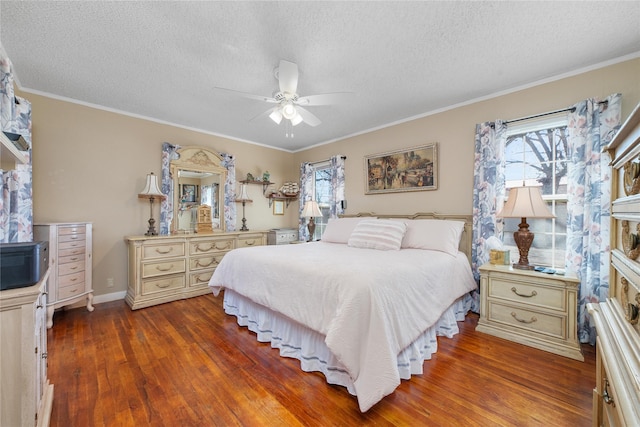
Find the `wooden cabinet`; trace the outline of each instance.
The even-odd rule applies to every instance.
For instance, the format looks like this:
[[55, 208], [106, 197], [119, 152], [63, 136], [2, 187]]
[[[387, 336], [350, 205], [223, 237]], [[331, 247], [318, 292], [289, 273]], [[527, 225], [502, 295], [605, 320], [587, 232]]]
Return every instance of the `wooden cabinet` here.
[[582, 361], [584, 360], [577, 337], [577, 296], [579, 280], [574, 277], [542, 273], [530, 270], [520, 270], [507, 266], [486, 264], [480, 267], [481, 279], [481, 299], [480, 318], [476, 330], [540, 349]]
[[208, 283], [214, 270], [226, 253], [233, 249], [266, 245], [266, 233], [261, 231], [251, 232], [239, 232], [206, 234], [158, 236], [132, 236], [126, 237], [129, 259], [128, 286], [125, 300], [132, 309], [137, 309], [177, 300], [203, 295], [209, 293]]
[[298, 230], [293, 228], [286, 228], [284, 229], [274, 229], [269, 231], [267, 235], [267, 245], [278, 245], [287, 244], [298, 241]]
[[49, 241], [51, 275], [48, 283], [47, 324], [49, 328], [53, 326], [53, 316], [55, 309], [73, 304], [86, 299], [87, 310], [93, 311], [92, 302], [93, 298], [92, 279], [92, 224], [84, 222], [76, 223], [43, 223], [34, 225], [34, 240], [38, 241], [45, 240]]
[[611, 259], [609, 289], [609, 299], [596, 304], [588, 304], [589, 313], [597, 330], [596, 355], [596, 386], [593, 392], [593, 426], [640, 426], [640, 324], [639, 320], [640, 304], [640, 113], [639, 104], [607, 147], [612, 159], [612, 190]]
[[46, 301], [46, 282], [51, 269], [38, 284], [30, 287], [0, 291], [0, 341], [1, 345], [0, 366], [0, 426], [48, 426], [53, 400], [53, 385], [49, 384], [47, 373], [47, 337], [45, 313]]

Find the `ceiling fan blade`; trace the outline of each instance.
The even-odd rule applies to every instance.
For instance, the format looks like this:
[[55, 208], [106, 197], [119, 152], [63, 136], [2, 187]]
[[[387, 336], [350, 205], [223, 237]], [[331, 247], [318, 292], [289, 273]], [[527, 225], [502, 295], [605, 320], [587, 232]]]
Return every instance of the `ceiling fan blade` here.
[[320, 124], [321, 122], [316, 116], [307, 110], [299, 106], [296, 106], [296, 110], [298, 113], [302, 118], [304, 122], [313, 127], [314, 127]]
[[310, 106], [314, 106], [336, 104], [346, 100], [355, 94], [352, 92], [337, 92], [335, 93], [320, 94], [301, 97], [295, 102], [299, 105]]
[[295, 94], [297, 90], [298, 80], [298, 68], [297, 64], [284, 60], [280, 60], [278, 71], [279, 88], [281, 92], [285, 93]]
[[225, 92], [246, 98], [262, 101], [270, 103], [279, 103], [275, 98], [265, 96], [252, 94], [238, 91], [219, 87], [214, 87], [215, 90]]

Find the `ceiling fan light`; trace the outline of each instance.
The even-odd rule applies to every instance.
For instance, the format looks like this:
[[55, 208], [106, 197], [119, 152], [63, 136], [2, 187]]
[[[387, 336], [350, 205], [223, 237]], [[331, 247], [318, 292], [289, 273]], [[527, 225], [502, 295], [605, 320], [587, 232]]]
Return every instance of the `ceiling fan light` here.
[[280, 124], [280, 123], [282, 120], [283, 116], [281, 112], [277, 109], [274, 109], [269, 116], [276, 124]]
[[297, 114], [297, 112], [293, 104], [291, 103], [287, 103], [283, 105], [282, 110], [282, 114], [285, 118], [290, 120], [294, 118]]
[[293, 126], [295, 126], [302, 122], [303, 120], [302, 116], [296, 112], [295, 116], [292, 119], [291, 117], [291, 122]]

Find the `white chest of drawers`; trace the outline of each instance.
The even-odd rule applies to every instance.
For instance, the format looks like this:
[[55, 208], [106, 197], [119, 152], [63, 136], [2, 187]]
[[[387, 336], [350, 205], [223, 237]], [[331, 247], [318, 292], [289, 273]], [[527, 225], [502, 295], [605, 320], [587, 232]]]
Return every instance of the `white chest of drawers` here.
[[481, 313], [476, 330], [540, 349], [578, 360], [584, 361], [577, 335], [577, 295], [579, 282], [577, 278], [526, 270], [513, 269], [512, 267], [487, 264], [480, 267], [481, 277]]
[[234, 249], [239, 248], [264, 245], [266, 241], [265, 232], [258, 231], [254, 232], [238, 232], [184, 235], [158, 236], [127, 236], [129, 260], [129, 275], [127, 292], [125, 300], [132, 309], [138, 309], [176, 300], [189, 298], [209, 293], [208, 282], [215, 269], [226, 253]]
[[278, 229], [270, 230], [267, 235], [267, 245], [280, 245], [287, 244], [298, 241], [298, 230], [293, 228], [285, 228], [283, 229]]
[[79, 222], [77, 223], [43, 223], [34, 225], [34, 239], [38, 241], [43, 240], [49, 241], [49, 260], [51, 271], [47, 289], [48, 294], [47, 313], [47, 328], [53, 327], [53, 316], [55, 309], [73, 304], [84, 299], [87, 301], [87, 310], [93, 311], [92, 302], [93, 298], [92, 279], [92, 224], [87, 222]]

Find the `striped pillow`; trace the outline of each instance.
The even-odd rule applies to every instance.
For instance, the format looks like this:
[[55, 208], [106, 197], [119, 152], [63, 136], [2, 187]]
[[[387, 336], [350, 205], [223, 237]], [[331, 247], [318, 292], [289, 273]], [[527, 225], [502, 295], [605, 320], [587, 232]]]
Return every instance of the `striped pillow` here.
[[382, 220], [363, 220], [358, 223], [351, 234], [347, 243], [351, 247], [381, 250], [399, 250], [407, 227], [405, 223], [400, 221]]

